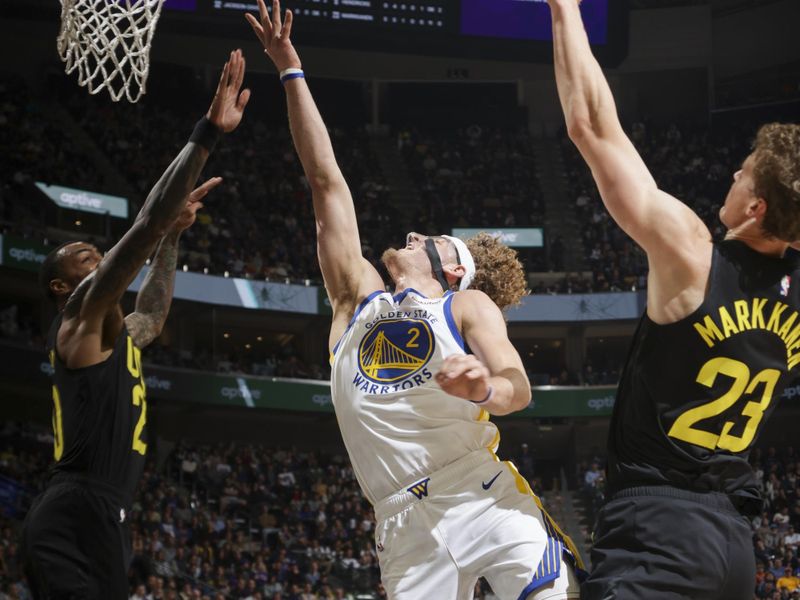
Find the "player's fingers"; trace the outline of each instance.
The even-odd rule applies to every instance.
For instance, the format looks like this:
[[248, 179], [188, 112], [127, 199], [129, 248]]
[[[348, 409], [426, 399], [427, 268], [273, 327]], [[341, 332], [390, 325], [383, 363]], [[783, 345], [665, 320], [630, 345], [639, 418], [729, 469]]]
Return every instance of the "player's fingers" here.
[[241, 57], [238, 49], [233, 52], [231, 62], [231, 66], [229, 76], [228, 86], [231, 88], [235, 88], [236, 83], [240, 69], [241, 63]]
[[229, 61], [226, 61], [221, 74], [218, 84], [217, 93], [220, 94], [225, 87], [225, 83], [223, 83], [227, 80], [229, 69]]
[[448, 358], [443, 365], [444, 369], [444, 364], [455, 367], [456, 366], [463, 366], [463, 368], [473, 367], [472, 366], [478, 365], [481, 363], [472, 355], [460, 355], [456, 354], [458, 355], [453, 355]]
[[223, 181], [222, 177], [215, 176], [206, 181], [195, 189], [190, 196], [190, 201], [198, 201], [206, 195], [210, 191], [217, 186]]
[[293, 13], [291, 10], [287, 9], [285, 13], [283, 29], [282, 33], [282, 37], [288, 40], [290, 39], [291, 31], [293, 20]]
[[259, 9], [260, 20], [262, 25], [265, 30], [269, 27], [271, 30], [271, 24], [268, 11], [264, 0], [257, 0], [258, 5]]
[[245, 68], [246, 64], [245, 59], [241, 50], [237, 50], [237, 63], [232, 84], [233, 89], [238, 92], [242, 85], [245, 72]]
[[240, 110], [244, 110], [249, 100], [252, 92], [248, 89], [244, 89], [239, 95], [237, 102], [237, 108]]
[[444, 371], [445, 378], [452, 380], [457, 379], [462, 376], [472, 367], [464, 361], [459, 361], [454, 364]]
[[272, 9], [272, 19], [273, 35], [280, 38], [282, 29], [281, 23], [280, 10], [280, 4], [279, 0], [273, 0]]
[[249, 13], [245, 13], [245, 17], [248, 22], [259, 40], [265, 46], [265, 37], [264, 30], [260, 23], [254, 16]]
[[464, 374], [464, 377], [469, 380], [478, 380], [486, 377], [488, 373], [487, 373], [486, 369], [481, 366], [478, 366], [467, 369]]

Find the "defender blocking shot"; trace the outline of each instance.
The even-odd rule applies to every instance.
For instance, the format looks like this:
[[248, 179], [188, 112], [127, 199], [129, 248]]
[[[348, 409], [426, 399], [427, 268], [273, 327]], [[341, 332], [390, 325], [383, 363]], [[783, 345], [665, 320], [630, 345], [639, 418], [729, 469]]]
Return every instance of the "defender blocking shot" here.
[[785, 385], [796, 375], [800, 357], [800, 292], [798, 263], [789, 247], [800, 235], [800, 126], [773, 124], [760, 128], [751, 154], [736, 173], [719, 217], [728, 230], [724, 241], [714, 242], [705, 223], [686, 205], [660, 189], [620, 125], [610, 88], [591, 51], [581, 20], [578, 0], [548, 0], [552, 11], [556, 80], [569, 134], [590, 167], [606, 208], [619, 226], [645, 250], [649, 264], [647, 304], [624, 369], [611, 422], [608, 471], [609, 501], [599, 512], [592, 553], [592, 571], [582, 587], [582, 598], [590, 600], [665, 599], [750, 600], [755, 581], [755, 563], [747, 516], [759, 510], [761, 497], [747, 457]]
[[[226, 64], [210, 109], [196, 127], [191, 138], [153, 188], [130, 230], [104, 257], [93, 245], [81, 242], [65, 243], [47, 256], [41, 270], [42, 289], [56, 304], [59, 312], [48, 334], [47, 349], [53, 370], [53, 400], [54, 466], [45, 492], [36, 499], [26, 517], [22, 535], [22, 548], [26, 574], [35, 599], [73, 599], [122, 600], [128, 597], [127, 571], [132, 554], [127, 519], [148, 448], [147, 401], [140, 351], [159, 335], [167, 316], [172, 297], [180, 233], [193, 224], [203, 197], [222, 180], [214, 177], [192, 192], [196, 181], [218, 137], [238, 126], [250, 92], [239, 92], [244, 74], [244, 59], [237, 50]], [[156, 256], [138, 294], [134, 312], [124, 317], [120, 303], [122, 296], [156, 246]]]

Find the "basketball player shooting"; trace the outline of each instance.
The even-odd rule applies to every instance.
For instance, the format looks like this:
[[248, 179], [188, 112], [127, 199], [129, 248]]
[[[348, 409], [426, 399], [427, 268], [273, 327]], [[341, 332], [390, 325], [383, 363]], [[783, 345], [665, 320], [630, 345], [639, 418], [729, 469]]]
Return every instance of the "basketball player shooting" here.
[[500, 436], [488, 416], [508, 414], [525, 408], [530, 400], [530, 388], [520, 357], [509, 341], [501, 308], [518, 302], [525, 292], [525, 275], [515, 253], [485, 233], [466, 242], [446, 235], [430, 236], [410, 232], [404, 248], [387, 250], [381, 257], [396, 287], [394, 296], [386, 291], [377, 270], [363, 257], [353, 199], [335, 158], [328, 134], [305, 80], [300, 59], [290, 40], [293, 16], [288, 9], [283, 22], [278, 1], [274, 1], [271, 17], [263, 1], [259, 0], [260, 17], [246, 17], [281, 75], [287, 98], [291, 133], [312, 192], [317, 229], [319, 262], [333, 310], [329, 347], [332, 358], [332, 398], [343, 439], [361, 489], [374, 508], [377, 522], [376, 543], [383, 584], [391, 600], [416, 600], [420, 598], [471, 599], [477, 578], [484, 575], [497, 595], [505, 600], [578, 597], [570, 540], [562, 535], [511, 462], [501, 463], [495, 454]]
[[[155, 185], [129, 231], [104, 256], [91, 244], [80, 242], [65, 243], [47, 256], [40, 271], [44, 291], [56, 303], [59, 312], [48, 336], [49, 359], [54, 370], [53, 389], [54, 467], [46, 491], [36, 499], [25, 520], [22, 538], [26, 574], [35, 599], [74, 598], [127, 600], [127, 570], [132, 556], [127, 517], [144, 464], [148, 444], [145, 388], [140, 351], [161, 332], [171, 304], [180, 232], [191, 226], [206, 194], [222, 181], [215, 177], [191, 191], [218, 137], [237, 128], [250, 95], [248, 90], [240, 91], [246, 65], [240, 51], [235, 51], [225, 65], [209, 112], [197, 125], [189, 141]], [[119, 300], [157, 246], [156, 256], [137, 296], [134, 312], [124, 317]]]
[[755, 566], [750, 527], [745, 517], [760, 511], [760, 490], [747, 457], [785, 385], [794, 378], [800, 359], [800, 294], [798, 262], [786, 249], [800, 234], [800, 125], [766, 125], [758, 132], [753, 150], [736, 173], [719, 217], [728, 230], [724, 241], [714, 242], [707, 227], [689, 207], [660, 189], [618, 121], [614, 100], [600, 67], [592, 55], [576, 0], [548, 0], [552, 12], [556, 81], [569, 135], [590, 167], [606, 208], [621, 228], [645, 250], [649, 265], [646, 311], [641, 320], [620, 383], [610, 428], [608, 454], [608, 503], [599, 512], [592, 553], [593, 570], [583, 586], [583, 599], [594, 600], [701, 598], [705, 600], [748, 600], [753, 597]]

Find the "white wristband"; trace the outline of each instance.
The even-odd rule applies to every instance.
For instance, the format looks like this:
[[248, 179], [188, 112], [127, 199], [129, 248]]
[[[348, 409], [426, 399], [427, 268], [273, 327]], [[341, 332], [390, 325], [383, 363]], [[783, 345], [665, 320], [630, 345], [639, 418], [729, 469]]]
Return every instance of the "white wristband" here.
[[299, 78], [304, 78], [304, 71], [299, 68], [288, 68], [280, 71], [280, 80], [282, 84], [289, 80]]

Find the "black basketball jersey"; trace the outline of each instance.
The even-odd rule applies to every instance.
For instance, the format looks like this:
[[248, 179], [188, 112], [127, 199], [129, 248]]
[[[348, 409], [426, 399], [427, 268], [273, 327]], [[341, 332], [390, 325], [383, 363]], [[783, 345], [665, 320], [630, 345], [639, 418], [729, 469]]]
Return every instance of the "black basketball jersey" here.
[[111, 354], [104, 362], [84, 368], [68, 369], [55, 352], [56, 335], [61, 322], [60, 316], [55, 319], [48, 336], [47, 349], [53, 372], [52, 396], [53, 400], [52, 422], [54, 435], [54, 473], [67, 473], [83, 475], [102, 481], [116, 488], [127, 503], [132, 500], [134, 491], [143, 470], [147, 445], [147, 417], [144, 380], [141, 361], [141, 351], [134, 344], [124, 325]]
[[780, 259], [763, 256], [737, 240], [715, 243], [705, 301], [695, 312], [675, 324], [657, 325], [646, 314], [641, 318], [620, 382], [609, 435], [608, 483], [611, 493], [630, 486], [665, 484], [700, 492], [715, 491], [739, 497], [742, 505], [760, 499], [756, 481], [747, 456], [785, 386], [790, 382], [800, 361], [800, 272], [795, 251]]

